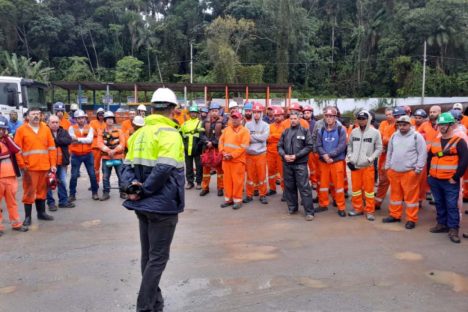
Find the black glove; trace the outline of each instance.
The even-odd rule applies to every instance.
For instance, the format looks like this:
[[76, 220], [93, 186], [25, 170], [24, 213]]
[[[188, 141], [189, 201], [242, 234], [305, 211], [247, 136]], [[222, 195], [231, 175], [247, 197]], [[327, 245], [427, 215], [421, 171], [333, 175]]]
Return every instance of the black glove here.
[[350, 170], [353, 171], [357, 170], [357, 169], [353, 163], [349, 162], [348, 161], [347, 165]]

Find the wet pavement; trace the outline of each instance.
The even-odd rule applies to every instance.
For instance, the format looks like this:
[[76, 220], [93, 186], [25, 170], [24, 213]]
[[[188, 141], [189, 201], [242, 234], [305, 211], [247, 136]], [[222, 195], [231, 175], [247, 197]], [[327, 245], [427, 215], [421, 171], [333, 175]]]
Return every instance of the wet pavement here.
[[[420, 216], [420, 221], [415, 230], [404, 230], [404, 224], [382, 224], [381, 219], [387, 209], [377, 213], [377, 221], [367, 222], [364, 217], [339, 218], [334, 208], [316, 215], [315, 221], [306, 222], [302, 214], [289, 216], [280, 195], [272, 196], [269, 205], [261, 205], [257, 198], [237, 211], [218, 208], [223, 199], [213, 191], [205, 197], [198, 197], [198, 191], [192, 190], [186, 192], [187, 199], [186, 210], [180, 217], [172, 247], [171, 259], [163, 276], [161, 284], [167, 311], [468, 311], [468, 240], [463, 238], [460, 245], [452, 244], [445, 234], [430, 234], [427, 229], [434, 224], [435, 210], [426, 204]], [[77, 207], [73, 209], [61, 209], [53, 214], [57, 220], [50, 222], [38, 221], [35, 217], [29, 233], [16, 233], [7, 228], [5, 235], [0, 239], [0, 311], [38, 312], [43, 311], [134, 311], [140, 279], [138, 229], [136, 216], [122, 207], [116, 190], [111, 191], [111, 200], [104, 202], [91, 201], [86, 178], [80, 178]], [[468, 220], [462, 220], [462, 230], [468, 231]]]

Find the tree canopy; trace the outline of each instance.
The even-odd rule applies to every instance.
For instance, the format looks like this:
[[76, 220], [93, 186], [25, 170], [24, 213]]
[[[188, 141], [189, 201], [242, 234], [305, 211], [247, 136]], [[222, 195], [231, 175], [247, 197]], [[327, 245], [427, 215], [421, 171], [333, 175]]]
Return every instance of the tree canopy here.
[[292, 83], [302, 96], [340, 96], [354, 97], [419, 95], [422, 78], [423, 46], [427, 41], [427, 95], [441, 96], [468, 95], [468, 12], [466, 1], [416, 0], [199, 0], [81, 0], [0, 0], [0, 68], [0, 73], [28, 76], [42, 80], [149, 81], [188, 82], [192, 44], [194, 82], [245, 83]]

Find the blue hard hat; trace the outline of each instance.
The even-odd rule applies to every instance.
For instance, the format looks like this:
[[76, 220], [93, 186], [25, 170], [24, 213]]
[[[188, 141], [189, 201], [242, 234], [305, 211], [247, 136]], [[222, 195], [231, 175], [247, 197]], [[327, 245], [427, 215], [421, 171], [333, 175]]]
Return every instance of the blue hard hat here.
[[7, 129], [9, 128], [8, 123], [8, 121], [6, 117], [2, 116], [0, 116], [0, 128]]
[[210, 110], [206, 107], [204, 107], [200, 109], [200, 112], [208, 113], [209, 111]]
[[251, 110], [253, 109], [253, 105], [252, 102], [246, 102], [244, 105], [243, 109], [245, 110], [243, 111], [247, 110]]
[[457, 109], [453, 109], [451, 110], [450, 111], [451, 115], [458, 121], [460, 121], [463, 117], [463, 115], [461, 111]]
[[404, 107], [400, 106], [398, 106], [393, 109], [393, 116], [395, 117], [399, 117], [405, 115], [406, 115], [406, 113]]
[[210, 106], [210, 110], [215, 109], [219, 109], [217, 110], [221, 109], [221, 107], [218, 103], [212, 103]]
[[414, 116], [418, 116], [423, 118], [427, 118], [428, 115], [427, 114], [425, 110], [423, 109], [417, 109], [413, 115]]
[[55, 111], [65, 111], [65, 104], [62, 102], [56, 102], [55, 104], [54, 102], [53, 109]]

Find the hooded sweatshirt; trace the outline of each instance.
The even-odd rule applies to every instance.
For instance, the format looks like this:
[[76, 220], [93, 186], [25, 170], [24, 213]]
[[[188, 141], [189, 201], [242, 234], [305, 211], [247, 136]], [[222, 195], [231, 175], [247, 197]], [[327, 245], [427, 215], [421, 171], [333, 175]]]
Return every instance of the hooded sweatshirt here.
[[250, 143], [246, 151], [248, 155], [259, 155], [265, 153], [267, 149], [266, 142], [269, 136], [269, 124], [262, 120], [256, 121], [253, 119], [247, 122], [245, 126], [250, 133]]
[[383, 148], [381, 136], [378, 130], [371, 126], [371, 117], [370, 113], [366, 111], [361, 112], [368, 114], [368, 122], [363, 132], [359, 126], [355, 128], [351, 131], [349, 139], [346, 160], [350, 163], [354, 164], [357, 168], [363, 168], [373, 166], [374, 161], [382, 152]]
[[406, 172], [411, 170], [422, 171], [426, 163], [427, 155], [426, 144], [422, 135], [414, 130], [412, 128], [407, 134], [403, 135], [400, 131], [396, 131], [390, 139], [388, 144], [387, 157], [385, 165], [385, 169], [391, 169], [397, 172]]

